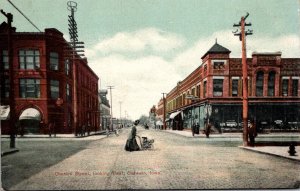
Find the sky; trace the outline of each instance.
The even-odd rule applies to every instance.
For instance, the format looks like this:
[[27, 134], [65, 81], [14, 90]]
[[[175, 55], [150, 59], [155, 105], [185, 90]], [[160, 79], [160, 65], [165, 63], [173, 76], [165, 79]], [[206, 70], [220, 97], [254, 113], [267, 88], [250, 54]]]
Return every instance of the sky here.
[[[248, 28], [253, 30], [253, 35], [247, 37], [247, 56], [251, 57], [252, 51], [263, 52], [282, 51], [282, 57], [300, 57], [300, 0], [196, 0], [73, 0], [77, 2], [75, 17], [77, 24], [79, 40], [85, 42], [85, 52], [89, 65], [99, 77], [99, 87], [106, 90], [108, 86], [113, 86], [112, 95], [113, 116], [125, 118], [125, 111], [132, 120], [138, 119], [142, 115], [148, 115], [151, 107], [157, 104], [162, 97], [162, 93], [167, 93], [202, 63], [201, 58], [216, 42], [232, 51], [230, 57], [241, 58], [241, 43], [238, 38], [231, 33], [237, 29], [232, 24], [239, 23], [240, 19], [249, 12], [249, 16], [246, 21], [251, 22], [252, 26]], [[67, 8], [67, 0], [11, 0], [42, 32], [46, 28], [55, 28], [64, 33], [64, 37], [69, 41], [68, 28], [68, 16], [70, 12]], [[17, 28], [17, 32], [39, 32], [6, 0], [0, 0], [0, 8], [14, 15], [13, 26]], [[6, 21], [5, 17], [0, 14], [0, 22]]]

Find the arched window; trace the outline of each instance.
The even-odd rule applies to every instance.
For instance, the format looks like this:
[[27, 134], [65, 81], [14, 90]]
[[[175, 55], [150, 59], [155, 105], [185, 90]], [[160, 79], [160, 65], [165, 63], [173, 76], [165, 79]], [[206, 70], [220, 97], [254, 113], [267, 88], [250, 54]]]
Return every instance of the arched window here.
[[269, 73], [268, 82], [268, 96], [274, 96], [275, 94], [275, 76], [276, 72], [272, 71]]
[[256, 82], [256, 96], [263, 96], [263, 85], [264, 77], [264, 73], [263, 71], [259, 71], [258, 73], [257, 71]]

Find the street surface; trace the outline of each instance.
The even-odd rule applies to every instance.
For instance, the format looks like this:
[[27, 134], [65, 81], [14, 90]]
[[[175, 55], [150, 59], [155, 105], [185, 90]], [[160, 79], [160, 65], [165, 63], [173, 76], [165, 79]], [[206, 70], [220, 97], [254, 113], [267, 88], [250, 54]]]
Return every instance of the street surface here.
[[[249, 188], [253, 189], [274, 188], [300, 188], [300, 167], [299, 162], [258, 153], [253, 152], [238, 148], [241, 144], [241, 140], [224, 138], [224, 141], [214, 141], [214, 138], [189, 138], [167, 132], [156, 130], [145, 130], [139, 127], [137, 133], [139, 135], [155, 139], [154, 146], [156, 147], [152, 150], [132, 152], [125, 152], [124, 147], [130, 129], [124, 129], [119, 136], [111, 135], [107, 138], [92, 141], [88, 144], [84, 145], [82, 150], [67, 157], [63, 160], [39, 172], [9, 188], [13, 190], [30, 190], [34, 189], [43, 190], [48, 189], [52, 190], [59, 189], [75, 190], [94, 189], [189, 189], [238, 189]], [[13, 161], [9, 162], [13, 165]]]

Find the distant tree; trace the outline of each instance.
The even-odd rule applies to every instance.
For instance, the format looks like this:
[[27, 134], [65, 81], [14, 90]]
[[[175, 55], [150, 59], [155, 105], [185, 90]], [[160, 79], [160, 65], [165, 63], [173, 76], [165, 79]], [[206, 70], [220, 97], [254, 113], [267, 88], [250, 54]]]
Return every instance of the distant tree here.
[[139, 121], [140, 119], [140, 124], [143, 124], [148, 123], [148, 117], [146, 115], [142, 115], [141, 117], [140, 115]]

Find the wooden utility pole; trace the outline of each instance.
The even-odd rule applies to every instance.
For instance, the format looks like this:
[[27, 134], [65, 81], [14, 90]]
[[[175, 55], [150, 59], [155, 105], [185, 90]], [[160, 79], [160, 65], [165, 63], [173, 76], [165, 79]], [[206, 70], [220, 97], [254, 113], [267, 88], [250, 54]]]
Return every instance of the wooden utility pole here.
[[110, 124], [111, 130], [113, 130], [113, 119], [112, 104], [112, 88], [113, 90], [114, 86], [108, 86], [107, 86], [109, 90], [110, 88], [110, 103], [111, 101], [110, 106], [111, 111]]
[[165, 94], [167, 93], [162, 93], [163, 95], [163, 129], [166, 130], [166, 101]]
[[14, 75], [13, 60], [13, 56], [12, 37], [12, 29], [13, 15], [10, 13], [5, 13], [1, 8], [1, 13], [7, 18], [8, 28], [8, 32], [7, 30], [8, 36], [8, 44], [9, 70], [10, 90], [9, 90], [10, 110], [10, 115], [9, 113], [10, 119], [10, 148], [15, 148], [15, 142], [16, 126], [15, 111], [15, 104], [14, 85]]
[[240, 27], [240, 31], [239, 33], [237, 29], [235, 32], [233, 32], [235, 36], [239, 36], [240, 41], [242, 41], [242, 64], [243, 84], [243, 111], [242, 109], [243, 117], [242, 115], [243, 121], [243, 145], [245, 146], [249, 146], [248, 137], [248, 73], [247, 64], [246, 59], [247, 61], [246, 50], [246, 37], [247, 35], [251, 35], [253, 34], [252, 32], [254, 31], [247, 29], [249, 30], [245, 31], [245, 26], [251, 26], [251, 23], [247, 23], [245, 22], [246, 18], [250, 15], [249, 14], [248, 12], [247, 15], [245, 17], [241, 17], [241, 22], [240, 20], [239, 24], [235, 24], [232, 26], [236, 27]]

